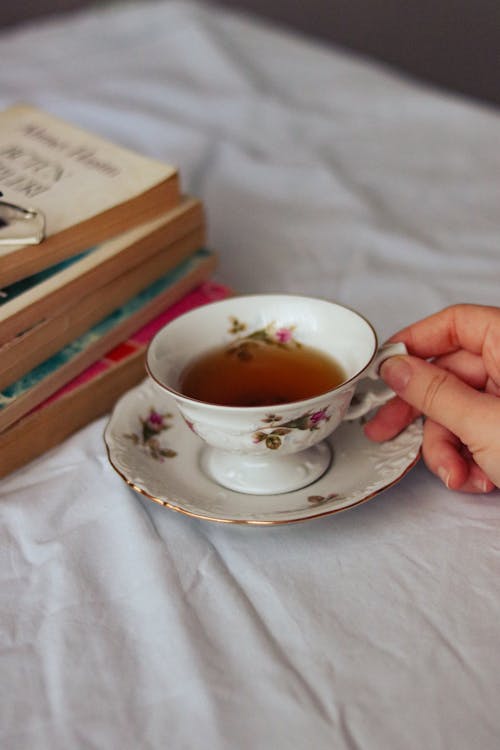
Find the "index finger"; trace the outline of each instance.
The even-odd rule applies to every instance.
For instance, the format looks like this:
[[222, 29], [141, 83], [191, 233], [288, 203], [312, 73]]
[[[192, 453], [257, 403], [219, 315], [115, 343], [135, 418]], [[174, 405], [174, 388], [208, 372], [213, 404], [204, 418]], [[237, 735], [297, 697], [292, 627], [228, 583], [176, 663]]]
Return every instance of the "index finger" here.
[[475, 354], [482, 354], [486, 346], [491, 344], [491, 349], [500, 351], [500, 308], [489, 306], [466, 304], [450, 306], [403, 329], [391, 337], [390, 341], [401, 341], [405, 343], [409, 352], [420, 357], [428, 358], [450, 353], [463, 349]]

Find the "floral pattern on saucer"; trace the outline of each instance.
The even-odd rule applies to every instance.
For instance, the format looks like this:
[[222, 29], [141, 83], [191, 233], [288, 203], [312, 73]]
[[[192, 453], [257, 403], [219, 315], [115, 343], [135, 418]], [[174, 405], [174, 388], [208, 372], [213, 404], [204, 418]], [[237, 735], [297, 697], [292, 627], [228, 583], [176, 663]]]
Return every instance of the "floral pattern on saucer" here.
[[166, 458], [172, 458], [177, 456], [177, 452], [169, 448], [163, 447], [158, 437], [164, 431], [170, 429], [171, 425], [166, 421], [173, 418], [173, 414], [169, 412], [165, 413], [161, 413], [155, 409], [151, 408], [147, 417], [139, 417], [139, 421], [142, 427], [139, 434], [135, 432], [124, 434], [124, 437], [131, 440], [134, 445], [144, 448], [150, 457], [158, 461], [162, 461]]
[[336, 493], [330, 493], [326, 496], [320, 495], [310, 495], [307, 497], [308, 503], [312, 506], [317, 506], [322, 504], [330, 500], [339, 499], [339, 495]]

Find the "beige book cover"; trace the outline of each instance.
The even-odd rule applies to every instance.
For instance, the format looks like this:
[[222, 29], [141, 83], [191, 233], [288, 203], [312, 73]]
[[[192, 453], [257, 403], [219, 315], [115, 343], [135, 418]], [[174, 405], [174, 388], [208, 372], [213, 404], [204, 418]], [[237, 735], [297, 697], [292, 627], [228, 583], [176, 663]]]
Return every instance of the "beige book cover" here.
[[96, 242], [100, 242], [141, 222], [147, 221], [177, 203], [179, 199], [179, 181], [177, 168], [132, 151], [32, 106], [19, 104], [0, 112], [0, 188], [5, 202], [41, 212], [45, 215], [45, 239], [38, 245], [9, 244], [9, 223], [0, 226], [0, 288], [59, 261]]

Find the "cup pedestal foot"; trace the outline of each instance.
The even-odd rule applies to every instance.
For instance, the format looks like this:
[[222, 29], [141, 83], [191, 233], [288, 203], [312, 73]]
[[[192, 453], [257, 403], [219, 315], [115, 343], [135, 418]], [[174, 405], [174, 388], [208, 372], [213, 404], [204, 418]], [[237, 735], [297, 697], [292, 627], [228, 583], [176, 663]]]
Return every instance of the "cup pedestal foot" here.
[[330, 446], [325, 441], [295, 454], [279, 455], [252, 455], [238, 454], [207, 446], [202, 449], [201, 458], [201, 468], [208, 477], [220, 485], [241, 493], [261, 495], [278, 494], [294, 491], [311, 484], [324, 474], [329, 467], [332, 457]]

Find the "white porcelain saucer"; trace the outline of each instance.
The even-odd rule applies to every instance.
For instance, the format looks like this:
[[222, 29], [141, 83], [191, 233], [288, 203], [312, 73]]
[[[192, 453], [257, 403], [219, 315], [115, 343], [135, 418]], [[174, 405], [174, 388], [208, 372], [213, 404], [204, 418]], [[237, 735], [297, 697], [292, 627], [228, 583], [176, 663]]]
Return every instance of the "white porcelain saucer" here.
[[204, 474], [200, 465], [200, 456], [203, 443], [189, 428], [179, 414], [171, 397], [159, 391], [149, 379], [127, 393], [117, 402], [106, 428], [104, 436], [111, 464], [118, 473], [133, 489], [154, 501], [173, 510], [209, 521], [259, 525], [275, 525], [306, 520], [327, 515], [350, 508], [375, 496], [401, 479], [419, 460], [422, 437], [422, 421], [417, 420], [393, 440], [380, 444], [369, 441], [364, 435], [360, 421], [344, 422], [329, 439], [334, 459], [325, 474], [311, 485], [293, 492], [271, 495], [255, 495], [239, 493], [219, 486]]

